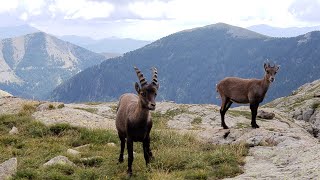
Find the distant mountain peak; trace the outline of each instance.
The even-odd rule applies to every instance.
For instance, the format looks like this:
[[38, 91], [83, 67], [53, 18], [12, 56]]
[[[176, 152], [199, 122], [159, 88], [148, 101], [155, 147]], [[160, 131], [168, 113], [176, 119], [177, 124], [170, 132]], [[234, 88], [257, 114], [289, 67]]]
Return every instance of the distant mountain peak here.
[[256, 32], [243, 28], [231, 25], [225, 23], [219, 22], [219, 23], [208, 25], [201, 27], [190, 29], [182, 31], [183, 32], [190, 32], [198, 30], [208, 29], [217, 30], [225, 30], [227, 34], [228, 34], [235, 38], [250, 38], [248, 39], [255, 38], [269, 38], [268, 36], [260, 34]]
[[27, 24], [23, 24], [23, 25], [12, 26], [4, 27], [0, 27], [0, 37], [1, 39], [10, 38], [16, 37], [28, 34], [36, 32], [39, 32], [39, 30]]

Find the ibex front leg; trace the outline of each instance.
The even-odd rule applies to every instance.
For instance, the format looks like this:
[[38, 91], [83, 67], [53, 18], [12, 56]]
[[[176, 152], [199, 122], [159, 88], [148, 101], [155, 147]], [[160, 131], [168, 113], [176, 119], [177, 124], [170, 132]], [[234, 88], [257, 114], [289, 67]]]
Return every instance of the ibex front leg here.
[[259, 106], [259, 104], [250, 104], [250, 106], [252, 118], [251, 124], [252, 128], [259, 128], [259, 127], [256, 122], [257, 110]]
[[150, 141], [147, 139], [149, 139], [147, 136], [143, 142], [143, 146], [144, 156], [146, 164], [147, 165], [148, 165], [150, 161], [149, 148]]

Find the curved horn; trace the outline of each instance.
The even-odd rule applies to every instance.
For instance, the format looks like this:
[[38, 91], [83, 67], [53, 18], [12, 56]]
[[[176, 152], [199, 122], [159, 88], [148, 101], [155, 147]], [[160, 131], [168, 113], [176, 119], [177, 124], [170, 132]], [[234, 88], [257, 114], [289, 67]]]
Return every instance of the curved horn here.
[[145, 86], [147, 83], [146, 79], [143, 77], [143, 73], [136, 67], [134, 65], [134, 68], [139, 79], [141, 87]]
[[152, 77], [152, 83], [157, 86], [158, 86], [158, 82], [157, 77], [158, 75], [157, 70], [154, 66], [152, 69], [153, 74]]

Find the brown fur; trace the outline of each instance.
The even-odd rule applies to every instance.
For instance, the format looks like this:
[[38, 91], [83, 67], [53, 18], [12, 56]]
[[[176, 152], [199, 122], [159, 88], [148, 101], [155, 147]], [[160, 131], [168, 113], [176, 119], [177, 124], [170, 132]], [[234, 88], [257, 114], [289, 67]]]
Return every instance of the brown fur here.
[[250, 104], [250, 107], [252, 115], [252, 119], [251, 124], [253, 128], [260, 128], [256, 123], [256, 116], [259, 105], [263, 100], [271, 82], [273, 82], [275, 75], [279, 69], [279, 66], [275, 66], [271, 67], [270, 64], [264, 64], [265, 74], [264, 78], [259, 80], [260, 79], [244, 79], [236, 77], [228, 77], [220, 81], [217, 85], [217, 91], [220, 95], [221, 99], [221, 107], [220, 111], [221, 117], [221, 125], [224, 129], [228, 129], [228, 127], [225, 123], [224, 118], [226, 111], [229, 109], [233, 102], [243, 104]]
[[125, 142], [127, 141], [128, 159], [128, 173], [131, 177], [132, 173], [133, 151], [133, 142], [143, 142], [144, 157], [147, 165], [152, 157], [152, 153], [150, 149], [150, 132], [152, 127], [152, 123], [151, 116], [149, 111], [154, 110], [156, 105], [155, 100], [156, 95], [159, 85], [156, 78], [157, 73], [156, 68], [153, 72], [153, 79], [151, 84], [147, 84], [147, 82], [144, 78], [142, 73], [135, 67], [140, 83], [144, 85], [140, 87], [138, 83], [135, 84], [135, 88], [138, 94], [137, 95], [130, 93], [125, 94], [121, 96], [119, 102], [117, 111], [116, 122], [116, 126], [118, 133], [119, 138], [121, 142], [121, 149], [119, 159], [119, 163], [123, 162], [123, 155], [125, 146]]

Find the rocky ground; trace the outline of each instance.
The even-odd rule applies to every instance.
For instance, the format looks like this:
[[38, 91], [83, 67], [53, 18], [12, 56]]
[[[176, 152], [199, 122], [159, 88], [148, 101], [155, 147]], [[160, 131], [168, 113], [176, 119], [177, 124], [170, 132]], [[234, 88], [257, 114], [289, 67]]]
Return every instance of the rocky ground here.
[[[169, 114], [172, 118], [165, 124], [170, 128], [175, 129], [181, 133], [188, 132], [192, 132], [196, 134], [199, 139], [216, 144], [226, 144], [244, 142], [251, 146], [249, 155], [244, 166], [245, 173], [231, 179], [320, 179], [320, 164], [319, 160], [320, 154], [320, 144], [317, 138], [320, 126], [320, 81], [315, 81], [300, 88], [290, 96], [278, 99], [262, 107], [259, 109], [276, 115], [273, 119], [266, 119], [260, 118], [256, 121], [260, 126], [259, 130], [250, 128], [250, 111], [247, 106], [232, 108], [227, 112], [226, 118], [226, 122], [230, 129], [226, 131], [220, 127], [220, 121], [219, 106], [213, 105], [176, 104], [171, 102], [162, 102], [157, 104], [156, 113]], [[114, 122], [117, 103], [62, 104], [64, 103], [32, 101], [8, 96], [0, 98], [0, 114], [9, 113], [17, 113], [25, 103], [36, 103], [38, 108], [32, 116], [36, 119], [47, 124], [59, 123], [63, 122], [82, 127], [115, 129]]]

